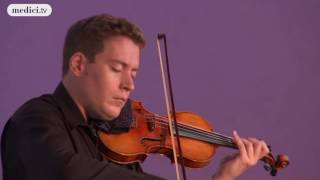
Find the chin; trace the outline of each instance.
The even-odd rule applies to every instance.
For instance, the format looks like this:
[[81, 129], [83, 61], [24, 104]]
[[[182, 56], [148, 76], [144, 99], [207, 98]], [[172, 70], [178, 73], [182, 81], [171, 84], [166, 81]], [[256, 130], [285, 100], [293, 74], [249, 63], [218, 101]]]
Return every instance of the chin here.
[[120, 115], [120, 111], [106, 111], [105, 114], [106, 118], [107, 116], [109, 120], [112, 120], [116, 118]]
[[120, 115], [121, 110], [122, 109], [118, 107], [113, 105], [114, 104], [109, 104], [105, 103], [105, 105], [104, 103], [100, 110], [100, 116], [107, 120], [112, 120]]

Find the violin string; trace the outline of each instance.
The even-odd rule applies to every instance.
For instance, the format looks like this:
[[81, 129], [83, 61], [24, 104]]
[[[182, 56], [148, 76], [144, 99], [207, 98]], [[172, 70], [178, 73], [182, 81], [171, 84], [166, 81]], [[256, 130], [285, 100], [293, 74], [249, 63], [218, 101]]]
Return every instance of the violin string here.
[[[178, 127], [183, 127], [191, 129], [195, 131], [200, 131], [202, 133], [208, 134], [210, 137], [210, 135], [214, 135], [215, 137], [223, 139], [229, 141], [229, 142], [233, 142], [233, 139], [227, 136], [225, 136], [221, 134], [214, 132], [209, 132], [201, 129], [195, 128], [191, 126], [188, 126], [184, 124], [179, 123], [180, 126]], [[159, 118], [157, 119], [163, 120], [161, 121], [167, 124], [166, 117], [160, 116], [161, 115], [157, 115], [155, 116]]]
[[192, 131], [189, 129], [183, 129], [185, 128], [181, 129], [183, 131], [181, 132], [186, 132], [193, 135], [192, 137], [198, 138], [197, 137], [201, 140], [205, 141], [209, 140], [211, 142], [215, 144], [231, 147], [235, 147], [234, 143], [233, 143], [223, 140], [216, 138], [209, 137], [208, 139], [208, 136], [198, 132]]
[[[233, 142], [232, 138], [222, 135], [218, 133], [210, 132], [192, 127], [179, 123], [178, 127], [179, 127], [180, 130], [183, 130], [183, 132], [193, 135], [193, 138], [199, 138], [200, 140], [207, 141], [211, 142], [215, 144], [226, 146], [235, 148], [236, 146]], [[160, 124], [164, 124], [164, 125], [168, 126], [167, 118], [159, 115], [147, 115], [145, 116], [150, 117], [146, 119], [153, 119], [150, 121], [154, 121], [155, 120], [160, 122]]]
[[[181, 129], [182, 126], [187, 128], [188, 129], [193, 129], [188, 133], [193, 133], [197, 131], [200, 133], [196, 134], [196, 135], [201, 136], [199, 137], [200, 139], [205, 135], [203, 134], [207, 134], [208, 135], [204, 138], [208, 138], [208, 136], [213, 136], [215, 137], [209, 137], [215, 139], [216, 139], [219, 141], [215, 144], [225, 145], [229, 146], [227, 147], [237, 148], [237, 145], [234, 143], [232, 138], [221, 134], [219, 133], [213, 132], [209, 132], [198, 128], [194, 128], [194, 127], [179, 123], [177, 123], [181, 126], [177, 126]], [[166, 117], [159, 115], [156, 114], [156, 117], [158, 117], [158, 119], [161, 119], [162, 123], [163, 124], [167, 125]], [[270, 145], [268, 145], [269, 150], [270, 149]], [[211, 139], [210, 139], [210, 141], [214, 141]], [[151, 116], [154, 117], [154, 115]], [[218, 135], [216, 136], [213, 135]], [[219, 136], [221, 137], [216, 137]]]
[[190, 134], [193, 135], [194, 139], [195, 138], [199, 137], [197, 138], [204, 140], [204, 141], [208, 141], [208, 140], [213, 143], [223, 145], [231, 146], [234, 144], [231, 142], [224, 140], [226, 139], [221, 139], [219, 136], [218, 138], [212, 135], [205, 134], [201, 132], [192, 130], [193, 129], [185, 128], [184, 127], [180, 129], [182, 131]]
[[[232, 138], [222, 135], [218, 133], [205, 131], [205, 130], [200, 129], [189, 126], [179, 123], [179, 127], [182, 128], [186, 128], [191, 129], [195, 131], [197, 131], [203, 134], [207, 134], [209, 136], [213, 136], [213, 138], [221, 139], [226, 140], [230, 142], [233, 142]], [[165, 124], [168, 124], [165, 118], [166, 117], [158, 116], [159, 118], [155, 120], [161, 120], [160, 121]]]
[[[234, 148], [234, 144], [214, 138], [212, 138], [204, 137], [203, 134], [196, 133], [192, 131], [183, 129], [180, 128], [180, 135], [182, 136], [189, 137], [195, 139], [201, 140], [202, 141], [211, 143], [224, 146], [230, 147]], [[159, 128], [166, 129], [168, 128], [166, 127], [160, 126], [162, 127]], [[167, 127], [167, 124], [161, 123], [162, 124], [166, 125]], [[159, 126], [159, 125], [160, 124], [156, 125]]]
[[[188, 130], [189, 129], [180, 128], [180, 132], [181, 136], [183, 136], [199, 140], [206, 142], [208, 142], [213, 144], [225, 146], [227, 147], [236, 148], [235, 144], [230, 142], [225, 142], [227, 141], [216, 138], [209, 137], [205, 136], [202, 134], [201, 133]], [[166, 129], [168, 128], [166, 127], [160, 126], [162, 127], [159, 128]], [[165, 123], [162, 123], [160, 124], [164, 124]], [[168, 126], [167, 125], [167, 124], [164, 125]]]

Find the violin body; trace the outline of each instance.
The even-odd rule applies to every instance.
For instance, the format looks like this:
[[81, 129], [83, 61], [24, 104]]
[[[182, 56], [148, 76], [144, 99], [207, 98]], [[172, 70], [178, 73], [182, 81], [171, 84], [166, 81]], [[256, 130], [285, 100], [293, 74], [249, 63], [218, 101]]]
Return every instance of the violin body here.
[[[147, 155], [152, 153], [165, 155], [173, 161], [173, 154], [172, 144], [170, 138], [170, 133], [167, 122], [161, 118], [157, 117], [152, 113], [146, 110], [140, 102], [132, 100], [133, 116], [133, 125], [127, 133], [115, 134], [108, 134], [101, 131], [97, 131], [101, 141], [104, 145], [102, 151], [106, 158], [112, 161], [122, 164], [137, 162], [143, 162], [147, 156]], [[197, 140], [192, 138], [185, 137], [180, 139], [181, 147], [185, 166], [195, 168], [203, 167], [207, 165], [215, 154], [216, 145], [211, 143]], [[199, 129], [203, 131], [212, 132], [213, 130], [209, 123], [201, 117], [196, 114], [187, 112], [176, 112], [177, 122], [181, 125]]]

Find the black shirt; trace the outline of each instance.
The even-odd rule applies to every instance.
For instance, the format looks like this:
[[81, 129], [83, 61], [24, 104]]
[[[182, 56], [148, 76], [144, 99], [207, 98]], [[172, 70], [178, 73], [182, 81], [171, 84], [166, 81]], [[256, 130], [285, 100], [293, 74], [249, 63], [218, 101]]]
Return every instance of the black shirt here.
[[[98, 140], [91, 125], [86, 122], [80, 111], [62, 84], [60, 84], [52, 95], [45, 95], [30, 100], [20, 107], [9, 120], [6, 125], [2, 134], [1, 149], [3, 172], [3, 179], [7, 180], [97, 180], [120, 179], [146, 180], [151, 179], [157, 180], [162, 178], [147, 174], [142, 172], [140, 165], [137, 163], [129, 165], [118, 165], [103, 159], [100, 152], [97, 147]], [[122, 124], [126, 125], [126, 123], [119, 123], [120, 131]], [[114, 122], [122, 122], [115, 118]]]

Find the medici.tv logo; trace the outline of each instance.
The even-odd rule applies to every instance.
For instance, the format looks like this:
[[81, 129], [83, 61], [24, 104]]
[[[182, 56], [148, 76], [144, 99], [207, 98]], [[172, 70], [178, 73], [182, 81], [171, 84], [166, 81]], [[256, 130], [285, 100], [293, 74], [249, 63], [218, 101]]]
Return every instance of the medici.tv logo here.
[[36, 16], [44, 17], [46, 16], [50, 16], [52, 12], [52, 9], [50, 5], [48, 4], [10, 4], [7, 8], [7, 12], [9, 16], [21, 17]]

